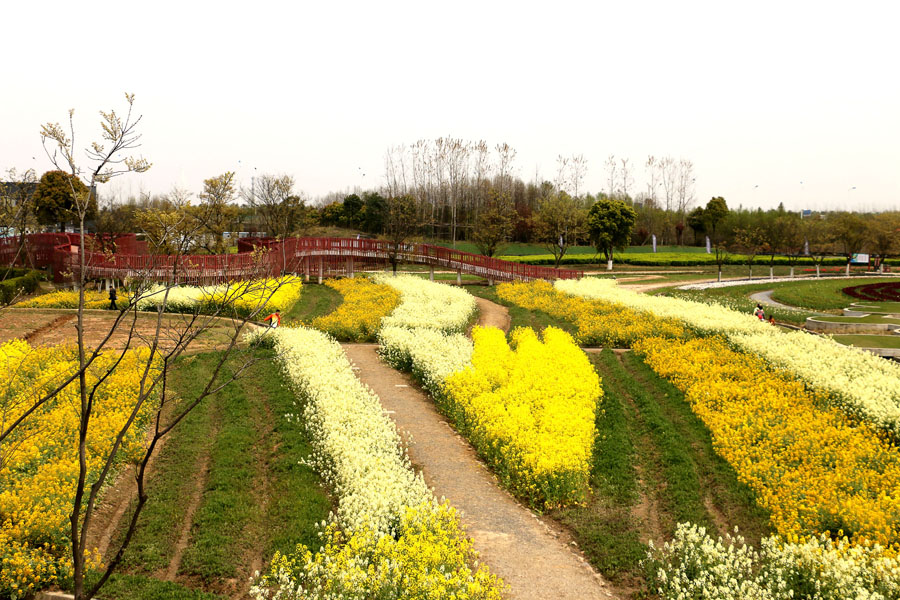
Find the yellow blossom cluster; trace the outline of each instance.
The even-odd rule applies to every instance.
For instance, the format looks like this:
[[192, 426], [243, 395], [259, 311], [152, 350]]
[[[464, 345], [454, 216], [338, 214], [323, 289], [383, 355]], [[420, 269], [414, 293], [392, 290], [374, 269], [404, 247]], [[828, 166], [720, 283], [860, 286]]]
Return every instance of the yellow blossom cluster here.
[[[39, 308], [78, 308], [79, 294], [77, 290], [60, 290], [51, 293], [40, 295], [17, 304], [16, 307]], [[108, 308], [110, 304], [108, 297], [105, 293], [99, 291], [85, 290], [85, 308], [90, 309], [97, 309]]]
[[595, 433], [595, 411], [602, 392], [599, 378], [587, 358], [568, 333], [553, 327], [545, 328], [542, 342], [532, 329], [520, 328], [512, 332], [512, 348], [501, 329], [476, 327], [473, 332], [474, 347], [471, 366], [448, 377], [444, 382], [442, 403], [458, 427], [512, 490], [535, 507], [552, 507], [584, 500], [588, 482]]
[[251, 589], [251, 595], [260, 600], [274, 598], [281, 600], [323, 600], [337, 598], [420, 599], [500, 600], [500, 581], [486, 569], [468, 567], [474, 555], [471, 543], [462, 533], [457, 512], [446, 503], [436, 507], [427, 502], [421, 506], [405, 508], [397, 536], [380, 535], [368, 527], [347, 533], [332, 522], [322, 532], [323, 548], [315, 554], [301, 544], [291, 555], [275, 554], [269, 574], [261, 578]]
[[400, 301], [400, 292], [389, 286], [375, 283], [366, 278], [359, 277], [355, 278], [326, 280], [325, 284], [341, 293], [344, 302], [332, 313], [317, 318], [312, 322], [312, 326], [328, 333], [341, 341], [368, 342], [374, 341], [383, 317], [391, 313]]
[[900, 454], [884, 435], [866, 422], [855, 422], [839, 409], [827, 407], [825, 401], [798, 381], [769, 368], [761, 358], [733, 350], [719, 337], [684, 341], [650, 337], [634, 345], [654, 371], [671, 380], [684, 393], [693, 410], [712, 432], [716, 449], [756, 493], [759, 504], [770, 511], [773, 527], [790, 542], [827, 531], [844, 535], [857, 544], [866, 540], [897, 550], [900, 539]]
[[[76, 380], [26, 418], [0, 445], [0, 597], [20, 597], [56, 581], [70, 572], [69, 520], [78, 474], [78, 435], [80, 403]], [[0, 396], [0, 421], [5, 429], [37, 401], [63, 382], [78, 368], [77, 352], [71, 347], [32, 348], [23, 340], [14, 340], [0, 346], [0, 378], [5, 388]], [[148, 350], [129, 351], [97, 389], [87, 440], [88, 486], [97, 479], [99, 469], [109, 455], [111, 444], [132, 411], [143, 371], [149, 357]], [[135, 425], [125, 437], [117, 461], [136, 459], [143, 445], [143, 431], [153, 407], [145, 403]], [[100, 357], [88, 368], [87, 383], [93, 387], [119, 357], [112, 353]]]
[[683, 326], [674, 319], [660, 318], [649, 313], [636, 311], [622, 304], [587, 299], [557, 291], [549, 282], [540, 280], [526, 283], [504, 283], [497, 287], [498, 297], [529, 310], [539, 310], [574, 324], [577, 328], [576, 338], [580, 344], [590, 346], [619, 347], [630, 347], [635, 341], [648, 336], [683, 337], [685, 333]]

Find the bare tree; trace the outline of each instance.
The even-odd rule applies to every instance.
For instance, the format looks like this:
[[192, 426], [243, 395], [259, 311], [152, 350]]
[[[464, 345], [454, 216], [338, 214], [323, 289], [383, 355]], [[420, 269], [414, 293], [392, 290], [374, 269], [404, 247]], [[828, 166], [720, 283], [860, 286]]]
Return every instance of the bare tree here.
[[607, 193], [608, 197], [613, 198], [616, 194], [617, 190], [618, 170], [618, 163], [614, 154], [610, 154], [607, 158], [605, 163], [607, 174]]
[[[118, 566], [135, 530], [139, 517], [148, 498], [145, 481], [148, 462], [161, 440], [207, 397], [232, 381], [250, 365], [247, 361], [225, 377], [222, 366], [237, 352], [237, 342], [247, 322], [260, 311], [279, 285], [262, 279], [259, 304], [234, 323], [232, 334], [201, 392], [169, 410], [171, 395], [167, 389], [167, 375], [173, 363], [195, 339], [221, 315], [233, 315], [234, 301], [248, 290], [248, 285], [225, 285], [219, 289], [220, 304], [210, 315], [185, 315], [177, 325], [167, 325], [163, 318], [171, 286], [185, 276], [186, 264], [183, 253], [187, 239], [180, 238], [180, 253], [161, 264], [169, 265], [167, 274], [154, 268], [136, 275], [133, 293], [125, 307], [115, 314], [112, 324], [91, 349], [85, 340], [84, 291], [90, 265], [86, 258], [84, 221], [89, 199], [87, 194], [78, 193], [73, 185], [71, 189], [81, 234], [78, 253], [73, 265], [79, 293], [76, 322], [78, 366], [39, 398], [31, 399], [17, 419], [7, 424], [0, 433], [0, 444], [13, 440], [20, 427], [67, 386], [76, 385], [78, 392], [78, 469], [69, 521], [75, 600], [92, 598]], [[132, 114], [134, 97], [126, 94], [127, 110], [122, 117], [114, 111], [101, 112], [102, 141], [90, 144], [83, 162], [76, 154], [73, 111], [69, 111], [69, 128], [65, 129], [57, 123], [44, 125], [41, 130], [42, 142], [52, 162], [92, 186], [128, 172], [142, 173], [151, 167], [147, 161], [131, 154], [141, 144], [137, 128], [141, 118]], [[150, 405], [153, 416], [149, 444], [137, 464], [135, 480], [137, 500], [121, 543], [94, 585], [86, 590], [85, 577], [87, 539], [101, 490], [109, 483], [123, 442], [136, 425], [138, 417]], [[88, 446], [87, 441], [101, 385], [136, 345], [145, 345], [149, 351], [140, 368], [140, 383], [130, 404], [127, 418], [107, 447]], [[156, 296], [157, 314], [151, 329], [145, 333], [136, 327], [139, 304], [151, 295]], [[109, 345], [114, 333], [123, 328], [126, 340], [122, 348], [113, 350]], [[88, 452], [101, 456], [99, 469], [89, 474], [87, 464]], [[103, 354], [113, 359], [103, 364], [96, 360]], [[267, 263], [259, 261], [260, 273], [266, 269]], [[162, 277], [162, 286], [150, 281]]]
[[[35, 223], [32, 208], [32, 200], [34, 191], [37, 185], [37, 178], [34, 169], [26, 170], [20, 174], [15, 168], [7, 170], [7, 182], [0, 182], [0, 231], [5, 235], [18, 234], [18, 242], [14, 255], [9, 258], [9, 268], [21, 260], [27, 260], [28, 256], [26, 250], [27, 232]], [[0, 280], [5, 280], [9, 273], [8, 268]]]
[[623, 196], [630, 198], [630, 189], [634, 182], [631, 165], [630, 164], [630, 159], [624, 158], [620, 159], [621, 184], [620, 188]]

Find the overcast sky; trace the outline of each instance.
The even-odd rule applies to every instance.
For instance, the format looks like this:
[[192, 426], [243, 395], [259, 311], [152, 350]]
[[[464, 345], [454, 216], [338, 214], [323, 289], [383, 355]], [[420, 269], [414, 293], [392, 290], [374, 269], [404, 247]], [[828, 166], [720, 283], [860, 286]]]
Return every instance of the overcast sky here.
[[[42, 122], [63, 121], [74, 107], [78, 139], [85, 145], [96, 136], [97, 111], [124, 106], [123, 91], [134, 92], [143, 135], [142, 154], [154, 164], [148, 173], [118, 180], [118, 192], [164, 192], [176, 184], [198, 192], [204, 179], [232, 169], [247, 187], [253, 173], [290, 173], [308, 196], [383, 183], [385, 149], [393, 145], [444, 136], [508, 143], [517, 150], [516, 166], [522, 179], [553, 178], [557, 155], [583, 154], [588, 161], [587, 189], [606, 189], [604, 161], [611, 153], [641, 165], [649, 154], [691, 159], [695, 166], [697, 200], [723, 195], [731, 206], [809, 208], [900, 209], [900, 37], [891, 2], [537, 2], [192, 2], [85, 2], [16, 2], [4, 6], [0, 51], [3, 61], [0, 101], [0, 168], [49, 170], [38, 134]], [[643, 187], [643, 171], [637, 170], [636, 185]]]

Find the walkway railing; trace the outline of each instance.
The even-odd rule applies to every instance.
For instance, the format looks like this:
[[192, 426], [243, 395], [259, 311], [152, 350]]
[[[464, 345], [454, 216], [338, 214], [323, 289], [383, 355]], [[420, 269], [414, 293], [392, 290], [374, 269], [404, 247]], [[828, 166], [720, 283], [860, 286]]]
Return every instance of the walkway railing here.
[[[86, 246], [85, 262], [86, 276], [92, 279], [115, 279], [138, 278], [182, 283], [209, 284], [289, 272], [316, 278], [350, 276], [362, 271], [383, 268], [393, 262], [424, 265], [482, 277], [494, 281], [517, 281], [566, 279], [583, 277], [583, 271], [530, 265], [507, 261], [429, 244], [409, 243], [396, 246], [390, 241], [346, 238], [290, 238], [283, 240], [253, 238], [249, 240], [239, 239], [237, 254], [179, 256], [125, 253], [119, 249], [100, 251], [100, 244], [92, 239]], [[26, 247], [31, 264], [37, 267], [51, 267], [56, 280], [61, 281], [78, 274], [80, 268], [78, 234], [29, 234]], [[0, 242], [0, 259], [12, 260], [19, 242], [18, 238], [2, 238]], [[129, 241], [127, 250], [136, 247]]]

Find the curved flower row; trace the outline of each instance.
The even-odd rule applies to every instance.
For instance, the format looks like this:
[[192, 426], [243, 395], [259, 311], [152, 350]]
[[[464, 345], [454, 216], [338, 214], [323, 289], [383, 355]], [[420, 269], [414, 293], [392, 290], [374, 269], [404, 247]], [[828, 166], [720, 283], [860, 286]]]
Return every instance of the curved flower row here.
[[[378, 336], [382, 355], [393, 367], [411, 372], [454, 419], [457, 426], [512, 490], [535, 506], [546, 507], [582, 500], [586, 485], [594, 435], [594, 412], [601, 393], [598, 379], [588, 360], [567, 333], [548, 328], [543, 344], [531, 330], [517, 331], [512, 338], [517, 349], [511, 350], [501, 330], [474, 328], [475, 344], [458, 332], [469, 322], [476, 303], [466, 291], [412, 277], [396, 278], [385, 276], [379, 280], [401, 289], [401, 305], [385, 320]], [[450, 292], [450, 301], [441, 301], [439, 295]]]
[[[53, 292], [37, 296], [16, 304], [16, 307], [35, 308], [78, 308], [79, 294], [77, 290], [60, 290]], [[108, 308], [109, 304], [108, 298], [103, 292], [86, 290], [85, 293], [85, 308], [92, 309]]]
[[574, 324], [577, 329], [577, 338], [580, 344], [594, 346], [628, 347], [641, 338], [656, 335], [675, 337], [683, 337], [685, 332], [679, 321], [657, 317], [636, 311], [620, 304], [585, 299], [557, 291], [550, 283], [543, 281], [535, 281], [527, 283], [505, 283], [497, 286], [497, 294], [502, 299], [530, 310], [539, 310]]
[[421, 477], [413, 472], [393, 422], [385, 415], [377, 397], [357, 379], [339, 344], [325, 333], [305, 328], [259, 331], [252, 337], [272, 336], [283, 369], [303, 402], [303, 421], [310, 431], [315, 449], [311, 460], [337, 495], [338, 507], [334, 520], [323, 530], [325, 546], [316, 554], [301, 545], [291, 555], [275, 555], [269, 574], [259, 580], [252, 591], [256, 598], [363, 598], [448, 597], [499, 600], [499, 583], [483, 565], [474, 570], [467, 565], [475, 559], [470, 544], [463, 535], [455, 511], [446, 504], [438, 505]]
[[388, 285], [400, 292], [402, 301], [393, 312], [382, 320], [382, 326], [398, 326], [402, 327], [435, 329], [449, 333], [463, 332], [476, 312], [476, 302], [474, 297], [463, 289], [433, 282], [422, 278], [408, 275], [398, 275], [379, 274], [373, 277], [376, 283]]
[[400, 293], [389, 286], [375, 283], [363, 277], [336, 279], [327, 280], [325, 284], [341, 293], [343, 300], [342, 304], [330, 314], [317, 318], [312, 322], [312, 326], [328, 333], [340, 340], [361, 342], [374, 340], [383, 318], [396, 308], [400, 300]]
[[286, 312], [299, 300], [302, 292], [302, 278], [292, 275], [287, 275], [279, 278], [257, 279], [246, 281], [238, 281], [212, 286], [182, 286], [169, 288], [167, 294], [165, 286], [155, 286], [141, 292], [137, 302], [138, 310], [157, 310], [165, 302], [166, 312], [203, 313], [222, 311], [227, 315], [234, 314], [241, 317], [255, 316], [264, 310], [271, 311], [280, 310]]
[[708, 304], [673, 298], [641, 294], [618, 287], [613, 281], [585, 278], [581, 280], [562, 280], [556, 282], [556, 288], [568, 294], [622, 304], [662, 317], [678, 319], [701, 333], [723, 335], [733, 344], [746, 351], [759, 355], [772, 365], [783, 369], [814, 387], [831, 393], [844, 410], [900, 437], [900, 366], [863, 351], [841, 345], [829, 339], [798, 332], [784, 332], [767, 324], [748, 314], [739, 313], [714, 303]]
[[763, 538], [759, 552], [748, 546], [740, 536], [728, 536], [714, 540], [702, 527], [683, 523], [678, 525], [674, 539], [660, 548], [653, 548], [645, 564], [657, 593], [664, 598], [702, 598], [712, 600], [786, 600], [800, 598], [814, 598], [818, 600], [837, 600], [856, 599], [885, 600], [900, 597], [900, 560], [886, 555], [879, 545], [868, 546], [852, 545], [844, 538], [833, 540], [825, 534], [807, 540], [785, 543], [777, 537]]
[[785, 538], [813, 536], [823, 532], [841, 530], [855, 543], [869, 541], [900, 550], [900, 455], [884, 434], [865, 424], [855, 424], [838, 408], [820, 408], [822, 401], [797, 381], [771, 371], [760, 358], [733, 350], [721, 339], [701, 338], [685, 341], [650, 338], [635, 345], [648, 365], [683, 391], [692, 409], [711, 431], [716, 450], [732, 465], [739, 477], [755, 491], [758, 503], [770, 512], [773, 528]]
[[[80, 403], [77, 385], [73, 382], [26, 419], [0, 446], [0, 597], [23, 597], [70, 574], [69, 521], [78, 473], [78, 414]], [[0, 346], [0, 378], [5, 388], [0, 400], [0, 422], [8, 424], [21, 416], [33, 402], [53, 389], [78, 367], [76, 350], [70, 347], [32, 348], [23, 340], [14, 340]], [[147, 350], [129, 351], [120, 363], [98, 388], [87, 440], [88, 487], [94, 482], [116, 436], [131, 413], [149, 355]], [[152, 403], [144, 403], [135, 424], [124, 438], [118, 461], [136, 459], [144, 444], [143, 432], [153, 408]], [[117, 359], [116, 353], [108, 353], [96, 359], [88, 373], [87, 382], [90, 387]]]
[[594, 423], [597, 403], [602, 394], [599, 378], [585, 355], [567, 333], [552, 327], [545, 328], [542, 342], [533, 330], [521, 328], [512, 332], [512, 349], [501, 329], [476, 327], [473, 332], [474, 348], [471, 366], [448, 377], [439, 400], [460, 430], [514, 492], [534, 506], [547, 508], [584, 500], [589, 478], [593, 445], [597, 433]]

